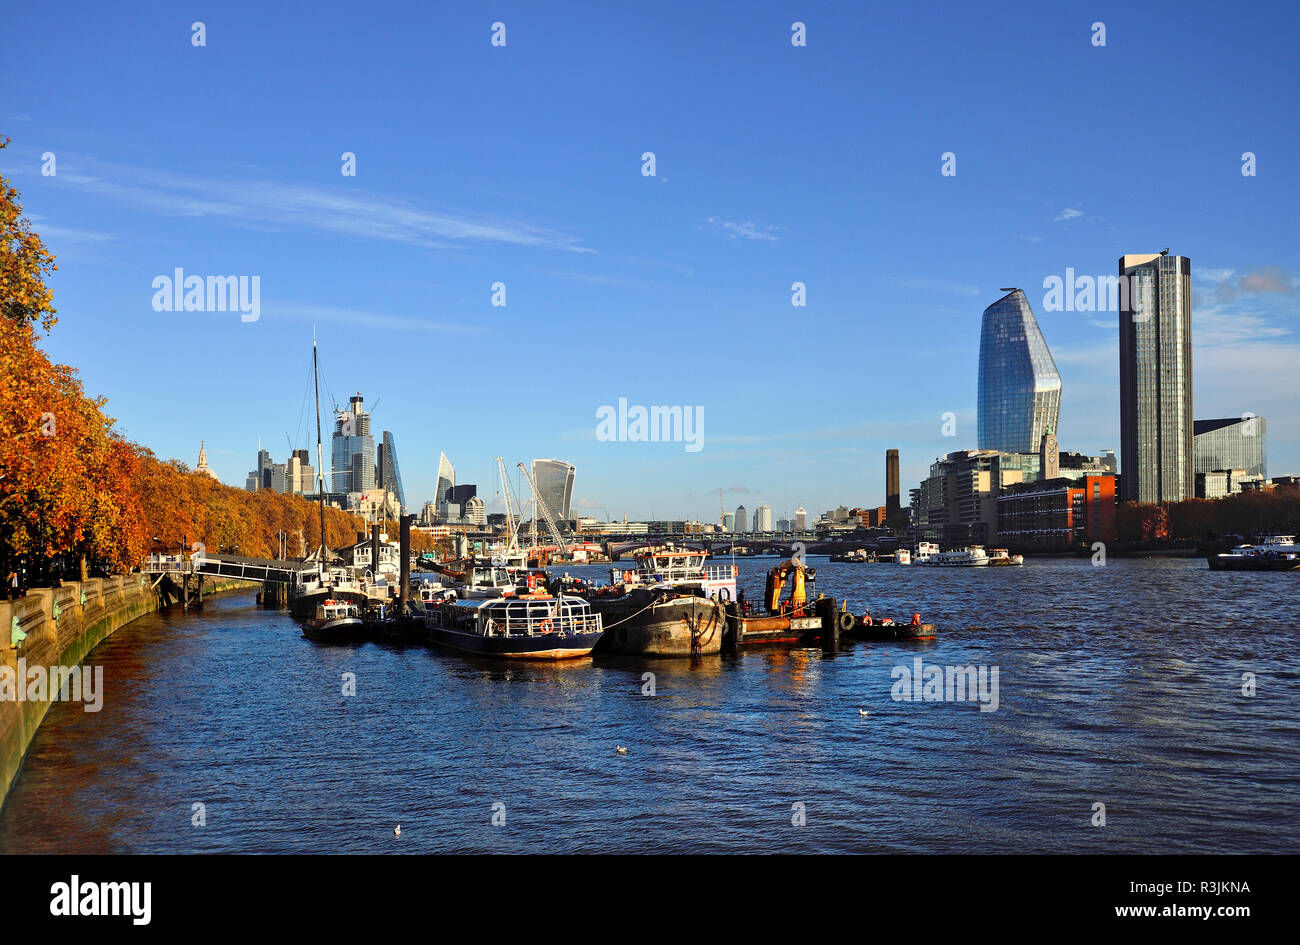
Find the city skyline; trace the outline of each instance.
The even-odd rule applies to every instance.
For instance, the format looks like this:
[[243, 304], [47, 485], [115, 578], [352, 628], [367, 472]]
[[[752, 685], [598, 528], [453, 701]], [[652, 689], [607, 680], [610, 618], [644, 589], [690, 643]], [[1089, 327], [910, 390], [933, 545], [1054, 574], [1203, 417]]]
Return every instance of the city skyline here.
[[[85, 35], [66, 38], [53, 11], [21, 7], [12, 25], [50, 53], [5, 86], [7, 104], [45, 94], [58, 108], [0, 108], [0, 129], [13, 140], [0, 158], [61, 267], [52, 277], [61, 323], [47, 343], [53, 359], [79, 367], [89, 393], [104, 395], [123, 432], [163, 456], [193, 461], [198, 438], [223, 483], [240, 485], [256, 441], [311, 448], [310, 332], [321, 337], [322, 403], [357, 388], [374, 397], [375, 422], [400, 439], [408, 505], [435, 494], [440, 450], [452, 452], [468, 480], [495, 483], [494, 457], [562, 456], [584, 470], [572, 500], [575, 515], [715, 519], [720, 487], [729, 505], [770, 503], [778, 520], [801, 504], [817, 509], [884, 503], [883, 450], [899, 448], [902, 492], [925, 477], [934, 458], [976, 445], [978, 320], [999, 286], [1021, 285], [1051, 346], [1062, 383], [1061, 448], [1095, 454], [1120, 447], [1117, 313], [1071, 295], [1060, 309], [1045, 305], [1047, 279], [1112, 277], [1120, 253], [1170, 245], [1197, 262], [1192, 275], [1196, 415], [1268, 415], [1272, 471], [1300, 472], [1300, 414], [1289, 395], [1300, 301], [1293, 233], [1295, 129], [1269, 113], [1295, 87], [1286, 40], [1298, 12], [1245, 10], [1224, 21], [1190, 4], [1173, 28], [1158, 10], [1133, 9], [1109, 19], [1109, 46], [1095, 48], [1078, 12], [949, 11], [917, 48], [903, 16], [812, 5], [806, 49], [789, 46], [787, 10], [760, 2], [746, 18], [669, 3], [662, 17], [506, 6], [510, 46], [493, 50], [485, 23], [414, 16], [407, 35], [340, 46], [336, 31], [276, 10], [237, 9], [214, 18], [207, 48], [190, 47], [187, 32], [139, 11], [86, 11]], [[177, 270], [261, 277], [260, 319], [246, 324], [234, 313], [152, 310], [151, 279]], [[642, 404], [701, 405], [706, 419], [702, 450], [691, 454], [678, 443], [602, 442], [595, 435], [597, 409], [623, 399]], [[397, 88], [445, 86], [467, 94], [418, 99], [431, 121], [409, 122], [409, 95], [375, 101], [319, 72], [288, 69], [281, 52], [297, 45], [369, 62]], [[510, 361], [525, 347], [534, 361], [597, 366], [521, 399], [517, 384], [484, 381], [484, 359]], [[864, 358], [891, 380], [896, 396], [863, 398], [851, 380], [822, 380], [827, 358], [847, 378]], [[1146, 82], [1154, 69], [1184, 91], [1155, 117], [1120, 91]], [[155, 409], [176, 351], [204, 351], [204, 361], [175, 379], [189, 410]], [[1194, 67], [1189, 48], [1252, 61], [1253, 74], [1216, 76]], [[92, 36], [129, 35], [110, 70], [91, 77]], [[1110, 135], [1070, 132], [1087, 115], [1124, 130], [1132, 146], [1119, 158]], [[775, 365], [736, 353], [774, 337], [790, 349]], [[215, 83], [232, 90], [218, 121], [194, 106]], [[388, 346], [419, 353], [420, 368], [403, 372], [400, 358], [360, 355]], [[473, 415], [444, 409], [442, 390], [472, 391]], [[1050, 80], [1027, 86], [1016, 64], [1046, 58]], [[1183, 129], [1214, 126], [1215, 148], [1187, 148]], [[598, 146], [588, 148], [587, 114], [611, 114]], [[992, 65], [980, 52], [1011, 34], [1015, 49]], [[556, 66], [581, 54], [596, 84]], [[256, 84], [231, 64], [230, 53], [259, 64]], [[635, 48], [610, 40], [611, 30], [642, 35]], [[522, 423], [522, 407], [541, 402], [540, 422]], [[157, 145], [157, 115], [168, 115], [167, 147]], [[688, 345], [631, 342], [637, 331]], [[355, 154], [356, 177], [339, 174], [344, 152]], [[1242, 175], [1245, 152], [1258, 157], [1258, 176]], [[806, 286], [806, 306], [791, 306], [793, 283]], [[42, 174], [45, 153], [57, 155], [57, 174]], [[157, 86], [157, 56], [175, 81]], [[656, 155], [655, 176], [642, 174], [647, 151]], [[231, 139], [259, 143], [231, 156]]]

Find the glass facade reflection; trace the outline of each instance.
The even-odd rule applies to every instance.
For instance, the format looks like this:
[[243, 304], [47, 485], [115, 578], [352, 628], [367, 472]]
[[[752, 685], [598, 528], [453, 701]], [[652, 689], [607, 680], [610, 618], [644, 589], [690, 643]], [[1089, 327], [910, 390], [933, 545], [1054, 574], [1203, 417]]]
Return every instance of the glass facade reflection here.
[[1061, 380], [1028, 301], [1021, 289], [1016, 289], [985, 309], [982, 319], [979, 363], [977, 413], [978, 448], [1014, 453], [1035, 453], [1043, 435], [1049, 430], [1056, 432], [1059, 417]]
[[1121, 500], [1148, 503], [1175, 502], [1195, 496], [1195, 468], [1193, 444], [1190, 259], [1166, 254], [1129, 254], [1119, 259], [1119, 277], [1128, 281], [1127, 302], [1122, 291], [1119, 318], [1121, 445]]
[[1194, 423], [1195, 472], [1200, 473], [1238, 469], [1245, 470], [1246, 476], [1267, 478], [1266, 455], [1266, 421], [1264, 417], [1246, 417], [1198, 421]]
[[532, 474], [538, 490], [547, 507], [555, 518], [561, 521], [570, 519], [572, 495], [576, 469], [572, 464], [554, 459], [534, 459], [532, 465]]

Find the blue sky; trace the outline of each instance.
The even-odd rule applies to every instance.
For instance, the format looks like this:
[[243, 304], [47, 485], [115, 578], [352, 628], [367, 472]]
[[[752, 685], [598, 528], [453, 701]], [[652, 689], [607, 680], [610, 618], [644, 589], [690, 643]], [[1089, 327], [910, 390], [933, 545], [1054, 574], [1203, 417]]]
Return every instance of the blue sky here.
[[[0, 133], [13, 138], [0, 163], [61, 265], [53, 281], [61, 320], [46, 344], [55, 358], [75, 365], [131, 438], [193, 464], [201, 438], [221, 479], [242, 486], [260, 438], [277, 459], [314, 439], [308, 393], [312, 324], [320, 339], [324, 387], [340, 402], [358, 389], [396, 439], [409, 502], [432, 497], [440, 449], [494, 507], [495, 457], [559, 456], [578, 465], [575, 507], [600, 516], [717, 519], [719, 487], [729, 508], [770, 503], [775, 513], [883, 503], [883, 451], [899, 447], [906, 490], [940, 453], [974, 447], [979, 315], [1005, 285], [1025, 287], [1063, 378], [1061, 447], [1092, 453], [1119, 444], [1115, 313], [1044, 312], [1042, 281], [1052, 274], [1113, 275], [1119, 255], [1168, 248], [1193, 260], [1196, 416], [1266, 415], [1270, 474], [1300, 473], [1300, 419], [1294, 398], [1300, 310], [1294, 5], [1124, 4], [648, 4], [617, 11], [595, 3], [373, 4], [249, 4], [165, 11], [143, 5], [22, 5], [6, 14], [9, 54], [0, 66]], [[704, 448], [688, 453], [682, 443], [598, 442], [595, 411], [619, 401], [704, 407]], [[152, 310], [152, 280], [180, 266], [187, 274], [260, 276], [262, 316]], [[793, 21], [806, 23], [807, 46], [790, 45]], [[205, 22], [207, 46], [191, 45], [192, 21]], [[340, 174], [342, 152], [356, 153], [356, 177]], [[506, 46], [491, 46], [492, 22], [506, 23]], [[807, 306], [791, 306], [793, 282], [806, 283]], [[1241, 175], [1244, 151], [1256, 154], [1257, 177]], [[942, 153], [956, 154], [956, 176], [940, 175]], [[957, 415], [957, 436], [941, 436], [943, 413]], [[506, 284], [506, 306], [491, 306], [492, 283]], [[656, 177], [642, 175], [643, 152], [656, 153]], [[1106, 23], [1106, 46], [1092, 45], [1093, 22]], [[56, 175], [40, 174], [45, 152], [56, 155]]]

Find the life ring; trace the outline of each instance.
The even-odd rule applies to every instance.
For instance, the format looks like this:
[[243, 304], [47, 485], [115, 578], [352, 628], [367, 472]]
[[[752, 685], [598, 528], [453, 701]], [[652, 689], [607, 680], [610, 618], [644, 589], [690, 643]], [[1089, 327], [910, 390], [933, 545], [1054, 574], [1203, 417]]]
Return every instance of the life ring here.
[[539, 626], [539, 632], [543, 634], [550, 634], [554, 631], [552, 621], [548, 618], [542, 620]]

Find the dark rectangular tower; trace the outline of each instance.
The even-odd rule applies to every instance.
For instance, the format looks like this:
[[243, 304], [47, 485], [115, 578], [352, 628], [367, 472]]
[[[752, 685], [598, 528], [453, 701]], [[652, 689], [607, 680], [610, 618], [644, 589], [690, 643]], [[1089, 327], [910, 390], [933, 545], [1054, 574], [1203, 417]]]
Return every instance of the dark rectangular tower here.
[[900, 498], [899, 451], [895, 449], [887, 449], [886, 456], [886, 520], [891, 519], [901, 509]]
[[1121, 501], [1152, 503], [1175, 502], [1195, 496], [1194, 425], [1192, 399], [1192, 290], [1189, 258], [1168, 255], [1168, 250], [1158, 254], [1130, 254], [1119, 258], [1119, 349], [1120, 357]]

